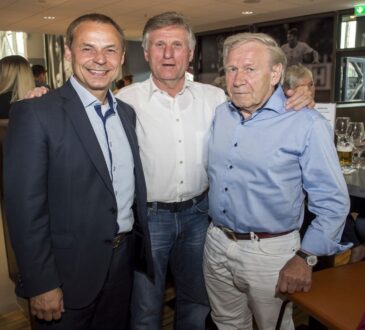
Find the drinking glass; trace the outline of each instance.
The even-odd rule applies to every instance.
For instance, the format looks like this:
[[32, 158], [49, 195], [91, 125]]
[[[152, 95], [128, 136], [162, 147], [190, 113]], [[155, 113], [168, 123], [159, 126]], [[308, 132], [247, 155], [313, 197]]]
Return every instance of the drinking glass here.
[[353, 155], [352, 164], [353, 168], [359, 169], [361, 165], [359, 164], [361, 163], [360, 156], [362, 153], [360, 152], [362, 148], [362, 142], [364, 135], [364, 123], [360, 122], [350, 122], [348, 125], [347, 131], [346, 133], [350, 140], [353, 146]]
[[348, 125], [350, 121], [350, 118], [348, 117], [337, 117], [335, 123], [335, 133], [337, 137], [338, 138], [345, 135], [347, 131]]
[[364, 136], [364, 123], [362, 122], [349, 122], [348, 125], [346, 133], [349, 136], [353, 143], [355, 147], [360, 147]]
[[339, 160], [342, 171], [345, 174], [349, 174], [351, 173], [355, 170], [352, 166], [353, 148], [353, 144], [350, 137], [348, 135], [344, 134], [345, 135], [339, 135], [337, 141], [336, 147]]

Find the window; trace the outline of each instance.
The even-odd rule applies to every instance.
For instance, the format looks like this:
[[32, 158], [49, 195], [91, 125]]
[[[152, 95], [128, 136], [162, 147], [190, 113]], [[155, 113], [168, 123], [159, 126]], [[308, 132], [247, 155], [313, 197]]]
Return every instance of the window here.
[[346, 13], [339, 15], [339, 38], [337, 43], [336, 56], [336, 90], [335, 97], [337, 102], [365, 102], [365, 88], [364, 84], [365, 72], [365, 16], [357, 17], [353, 16], [352, 11], [347, 11]]
[[20, 55], [24, 57], [27, 57], [26, 50], [26, 41], [27, 37], [25, 33], [21, 32], [4, 31], [0, 31], [0, 46], [1, 44], [0, 53], [0, 58], [11, 55]]

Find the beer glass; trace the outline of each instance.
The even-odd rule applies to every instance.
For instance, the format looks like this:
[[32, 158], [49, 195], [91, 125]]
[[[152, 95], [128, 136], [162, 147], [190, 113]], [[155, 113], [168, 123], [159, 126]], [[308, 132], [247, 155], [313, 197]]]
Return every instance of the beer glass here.
[[344, 174], [348, 174], [353, 172], [352, 161], [353, 149], [353, 145], [351, 140], [350, 137], [345, 134], [346, 135], [342, 135], [338, 136], [336, 148], [341, 168]]

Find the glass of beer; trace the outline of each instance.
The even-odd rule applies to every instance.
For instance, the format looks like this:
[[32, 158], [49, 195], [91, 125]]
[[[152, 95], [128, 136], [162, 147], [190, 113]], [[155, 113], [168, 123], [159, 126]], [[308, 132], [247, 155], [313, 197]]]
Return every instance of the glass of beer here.
[[337, 147], [337, 152], [341, 168], [344, 174], [352, 173], [353, 169], [352, 164], [353, 149], [353, 145], [352, 142], [348, 136], [345, 135], [343, 136], [338, 137], [337, 144], [336, 149]]

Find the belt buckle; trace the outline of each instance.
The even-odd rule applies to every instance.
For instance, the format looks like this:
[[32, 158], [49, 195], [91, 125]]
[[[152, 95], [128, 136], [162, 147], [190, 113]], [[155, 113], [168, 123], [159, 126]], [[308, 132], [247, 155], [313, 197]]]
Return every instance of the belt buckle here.
[[114, 249], [119, 247], [121, 243], [125, 236], [125, 234], [120, 234], [114, 238], [112, 242], [112, 248]]
[[223, 232], [225, 233], [228, 238], [236, 242], [238, 241], [238, 240], [234, 232], [227, 228], [223, 227], [222, 228]]

